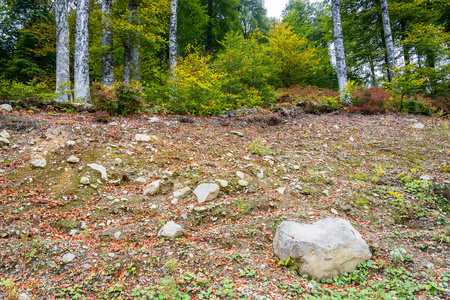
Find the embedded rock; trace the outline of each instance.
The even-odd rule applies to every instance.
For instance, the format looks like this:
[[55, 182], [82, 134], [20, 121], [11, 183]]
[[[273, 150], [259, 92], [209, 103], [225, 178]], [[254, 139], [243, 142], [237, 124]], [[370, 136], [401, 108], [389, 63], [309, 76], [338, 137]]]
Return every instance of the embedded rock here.
[[144, 196], [148, 194], [150, 195], [154, 195], [155, 194], [159, 191], [160, 187], [161, 180], [157, 180], [150, 183], [150, 184], [145, 187], [143, 192]]
[[147, 142], [151, 140], [151, 137], [149, 135], [143, 134], [136, 134], [135, 136], [135, 140], [139, 142]]
[[10, 144], [10, 141], [6, 138], [0, 137], [0, 146], [6, 146]]
[[190, 187], [187, 187], [180, 189], [173, 192], [173, 196], [176, 198], [181, 198], [186, 196], [190, 193], [191, 189]]
[[158, 234], [158, 236], [168, 237], [171, 238], [175, 238], [179, 236], [183, 235], [183, 228], [179, 225], [172, 221], [170, 221], [162, 227]]
[[90, 183], [90, 179], [87, 177], [82, 177], [80, 180], [80, 184], [87, 185], [91, 184]]
[[299, 273], [303, 274], [307, 274], [317, 279], [328, 278], [348, 272], [356, 268], [359, 263], [370, 260], [371, 254], [368, 246], [361, 236], [347, 220], [336, 218], [327, 218], [318, 221], [313, 224], [304, 224], [288, 221], [282, 222], [277, 229], [273, 244], [275, 253], [283, 262], [291, 258], [294, 264], [299, 267]]
[[40, 168], [45, 168], [46, 164], [46, 160], [43, 158], [37, 158], [33, 160], [32, 159], [31, 163], [33, 167]]
[[101, 177], [103, 180], [107, 180], [107, 177], [106, 168], [98, 164], [95, 163], [89, 164], [86, 165], [93, 169], [100, 172], [101, 173]]
[[201, 184], [195, 189], [193, 193], [197, 196], [198, 203], [204, 203], [202, 202], [210, 201], [217, 197], [217, 196], [219, 192], [220, 188], [217, 184], [208, 183], [204, 183], [202, 184]]
[[73, 155], [71, 155], [67, 160], [67, 162], [72, 163], [77, 163], [81, 160], [79, 158]]
[[1, 133], [0, 131], [0, 138], [2, 138], [7, 139], [11, 137], [9, 133], [5, 130], [4, 129]]
[[11, 112], [12, 110], [12, 106], [8, 104], [3, 104], [1, 105], [0, 106], [0, 110], [5, 110], [3, 111]]

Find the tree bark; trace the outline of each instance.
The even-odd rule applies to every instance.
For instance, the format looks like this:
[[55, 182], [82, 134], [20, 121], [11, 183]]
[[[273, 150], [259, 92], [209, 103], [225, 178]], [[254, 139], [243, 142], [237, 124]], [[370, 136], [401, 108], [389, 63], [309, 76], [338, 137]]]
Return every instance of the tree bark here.
[[212, 22], [213, 18], [213, 0], [208, 0], [207, 4], [207, 13], [209, 17], [207, 28], [206, 36], [207, 40], [207, 50], [212, 57], [213, 53], [213, 26]]
[[395, 62], [395, 55], [392, 35], [389, 15], [388, 4], [387, 0], [380, 0], [381, 12], [383, 24], [384, 37], [386, 48], [386, 53], [388, 69], [388, 78], [391, 82], [394, 76], [395, 76], [394, 72]]
[[78, 0], [77, 6], [76, 25], [75, 45], [74, 78], [74, 91], [75, 99], [81, 99], [85, 101], [90, 101], [90, 93], [89, 70], [89, 34], [88, 30], [89, 16], [89, 0]]
[[72, 97], [70, 89], [70, 48], [69, 31], [68, 8], [68, 0], [55, 0], [56, 40], [56, 93], [58, 94], [55, 100], [58, 102], [67, 102], [72, 100]]
[[175, 69], [177, 65], [178, 54], [178, 50], [177, 27], [177, 16], [178, 4], [178, 0], [172, 0], [171, 13], [170, 17], [169, 32], [169, 69], [173, 77], [174, 68]]
[[[124, 55], [123, 78], [123, 82], [129, 83], [131, 78], [137, 81], [140, 81], [140, 47], [138, 39], [139, 31], [134, 33], [130, 32], [127, 35], [126, 40], [124, 44]], [[129, 16], [127, 21], [131, 24], [139, 24], [138, 19], [138, 5], [137, 0], [129, 0], [128, 11]]]
[[102, 42], [102, 77], [103, 85], [111, 87], [114, 83], [114, 59], [112, 54], [113, 46], [113, 38], [110, 21], [111, 16], [112, 4], [112, 0], [102, 0], [102, 17], [103, 21]]
[[[332, 8], [333, 27], [334, 39], [334, 44], [336, 60], [336, 64], [339, 86], [340, 92], [342, 93], [346, 86], [347, 78], [347, 72], [345, 56], [345, 52], [343, 36], [341, 16], [340, 9], [340, 0], [331, 0]], [[349, 97], [346, 101], [350, 101]]]

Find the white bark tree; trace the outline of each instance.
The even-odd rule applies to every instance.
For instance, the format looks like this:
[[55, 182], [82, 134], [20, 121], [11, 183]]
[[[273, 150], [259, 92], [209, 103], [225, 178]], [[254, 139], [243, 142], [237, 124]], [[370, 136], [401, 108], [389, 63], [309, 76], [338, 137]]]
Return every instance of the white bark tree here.
[[89, 69], [89, 34], [88, 30], [89, 16], [89, 0], [78, 0], [77, 6], [76, 23], [75, 43], [74, 66], [74, 95], [75, 99], [82, 99], [86, 101], [90, 101], [90, 92]]
[[55, 100], [59, 102], [67, 102], [72, 100], [70, 88], [70, 62], [69, 31], [68, 8], [68, 0], [55, 0], [56, 40], [56, 89], [57, 97]]
[[177, 27], [177, 18], [178, 4], [178, 0], [172, 0], [169, 29], [169, 69], [173, 76], [173, 71], [174, 71], [177, 65], [178, 54], [178, 50]]
[[113, 37], [110, 22], [111, 18], [112, 0], [102, 0], [103, 29], [102, 34], [102, 46], [103, 50], [102, 57], [102, 77], [103, 85], [108, 86], [112, 86], [114, 83], [114, 59], [112, 54], [113, 46]]
[[[127, 35], [126, 40], [124, 43], [124, 55], [123, 78], [123, 82], [129, 83], [130, 79], [133, 79], [139, 82], [140, 80], [140, 51], [139, 36], [139, 32], [132, 32], [130, 31]], [[128, 19], [128, 23], [133, 24], [139, 24], [138, 5], [137, 0], [129, 0], [128, 11], [129, 16]]]
[[394, 76], [395, 59], [395, 55], [392, 35], [389, 15], [388, 4], [387, 0], [380, 0], [381, 10], [383, 25], [384, 37], [386, 49], [386, 53], [388, 68], [388, 75], [389, 81], [393, 81], [392, 80]]
[[[346, 86], [347, 78], [347, 73], [343, 35], [341, 16], [340, 7], [340, 0], [331, 0], [332, 9], [333, 27], [334, 39], [334, 43], [336, 62], [336, 66], [338, 78], [340, 92], [342, 93]], [[347, 96], [345, 101], [351, 101]]]

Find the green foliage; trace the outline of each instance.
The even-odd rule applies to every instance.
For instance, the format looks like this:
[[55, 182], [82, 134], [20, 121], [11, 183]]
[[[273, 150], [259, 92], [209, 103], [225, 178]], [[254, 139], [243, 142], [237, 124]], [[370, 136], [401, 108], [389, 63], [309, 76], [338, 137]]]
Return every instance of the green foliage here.
[[13, 80], [7, 80], [0, 77], [0, 100], [22, 100], [26, 99], [47, 100], [51, 100], [55, 99], [55, 94], [51, 88], [47, 84], [43, 82], [38, 82], [36, 78], [27, 82], [20, 82]]
[[132, 83], [116, 82], [113, 87], [106, 87], [99, 83], [94, 84], [94, 87], [92, 95], [92, 100], [99, 110], [104, 110], [113, 115], [127, 115], [140, 112], [143, 107], [144, 94], [142, 92], [142, 87], [136, 83]]
[[256, 154], [260, 156], [264, 156], [270, 153], [271, 152], [271, 148], [270, 145], [267, 144], [267, 141], [259, 137], [258, 137], [254, 139], [248, 144], [248, 147], [251, 153]]
[[268, 105], [274, 97], [274, 91], [270, 81], [274, 67], [273, 60], [269, 57], [267, 44], [260, 42], [265, 38], [259, 33], [250, 34], [246, 40], [243, 35], [236, 32], [227, 35], [223, 43], [224, 50], [219, 53], [214, 61], [213, 67], [224, 74], [224, 79], [223, 92], [231, 97], [232, 105], [234, 109], [245, 107], [264, 106]]

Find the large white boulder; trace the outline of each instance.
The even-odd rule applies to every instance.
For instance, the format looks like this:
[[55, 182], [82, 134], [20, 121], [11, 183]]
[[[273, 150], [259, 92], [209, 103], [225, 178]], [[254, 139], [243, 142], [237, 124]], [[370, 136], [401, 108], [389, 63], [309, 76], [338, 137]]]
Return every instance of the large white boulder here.
[[203, 183], [196, 187], [196, 188], [193, 192], [196, 196], [199, 204], [200, 203], [201, 203], [215, 199], [218, 195], [220, 188], [217, 184], [211, 183]]
[[288, 221], [282, 222], [277, 229], [273, 244], [275, 253], [283, 262], [291, 258], [294, 264], [299, 267], [299, 273], [308, 275], [317, 279], [328, 278], [348, 272], [356, 268], [359, 263], [369, 260], [372, 256], [368, 246], [361, 236], [350, 223], [349, 221], [338, 218], [327, 218], [318, 221], [313, 224], [304, 224]]

